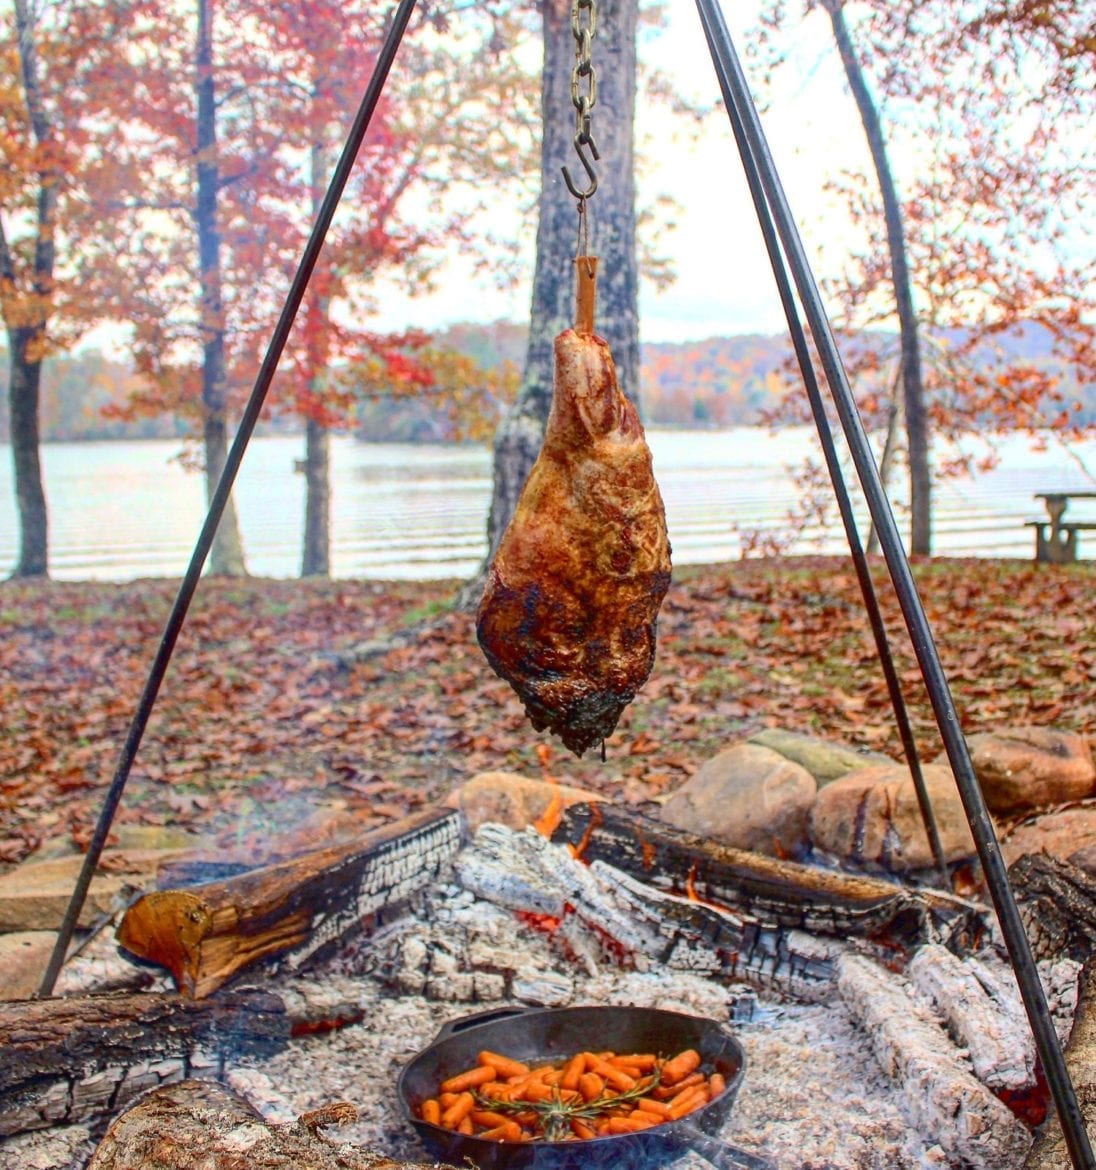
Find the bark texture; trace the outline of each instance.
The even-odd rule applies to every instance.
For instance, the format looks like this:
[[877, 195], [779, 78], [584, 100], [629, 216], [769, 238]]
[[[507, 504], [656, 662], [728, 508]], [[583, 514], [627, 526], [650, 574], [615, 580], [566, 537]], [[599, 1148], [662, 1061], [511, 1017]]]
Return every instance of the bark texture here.
[[931, 479], [929, 463], [929, 427], [925, 403], [916, 314], [914, 307], [900, 203], [877, 109], [867, 85], [844, 18], [844, 0], [826, 0], [838, 51], [864, 127], [882, 197], [896, 308], [900, 329], [900, 358], [910, 471], [911, 511], [910, 551], [917, 556], [931, 553]]
[[[575, 51], [568, 0], [542, 0], [544, 59], [542, 103], [543, 125], [539, 217], [528, 351], [518, 399], [496, 434], [494, 449], [494, 487], [488, 524], [489, 556], [475, 583], [466, 590], [466, 604], [478, 602], [484, 572], [515, 509], [520, 492], [540, 449], [552, 396], [554, 338], [573, 323], [577, 222], [576, 203], [564, 184], [560, 168], [566, 165], [580, 187], [585, 177], [574, 150], [575, 116], [570, 87]], [[633, 130], [635, 94], [635, 58], [636, 0], [598, 0], [597, 30], [591, 51], [598, 84], [597, 102], [592, 112], [592, 133], [602, 158], [594, 164], [600, 185], [588, 205], [590, 225], [590, 254], [600, 257], [596, 330], [609, 344], [623, 392], [635, 402], [637, 395], [639, 366]]]
[[[221, 281], [220, 238], [217, 220], [217, 204], [220, 176], [217, 156], [216, 95], [212, 47], [213, 0], [199, 0], [198, 11], [199, 19], [196, 53], [197, 79], [196, 87], [197, 191], [195, 218], [199, 250], [202, 350], [202, 400], [205, 418], [203, 431], [207, 503], [211, 502], [227, 458], [227, 386], [224, 318]], [[241, 576], [246, 572], [234, 501], [228, 497], [210, 552], [210, 571], [217, 574]]]
[[395, 1161], [369, 1151], [336, 1145], [318, 1133], [322, 1127], [356, 1119], [355, 1109], [344, 1102], [335, 1103], [303, 1116], [293, 1126], [275, 1126], [266, 1122], [246, 1101], [219, 1085], [191, 1079], [153, 1091], [111, 1125], [89, 1163], [88, 1170], [338, 1170], [432, 1170], [445, 1170], [437, 1163], [422, 1165]]
[[[48, 161], [39, 177], [34, 244], [28, 306], [16, 291], [15, 262], [0, 224], [0, 281], [5, 285], [4, 312], [7, 320], [10, 361], [9, 400], [15, 494], [20, 526], [20, 554], [13, 575], [17, 577], [42, 577], [48, 574], [48, 520], [39, 453], [39, 405], [41, 370], [47, 338], [47, 323], [52, 307], [56, 223], [60, 176], [50, 170]], [[35, 34], [35, 8], [23, 0], [15, 0], [14, 9], [18, 46], [20, 76], [34, 140], [39, 147], [47, 147], [54, 132], [42, 97]]]

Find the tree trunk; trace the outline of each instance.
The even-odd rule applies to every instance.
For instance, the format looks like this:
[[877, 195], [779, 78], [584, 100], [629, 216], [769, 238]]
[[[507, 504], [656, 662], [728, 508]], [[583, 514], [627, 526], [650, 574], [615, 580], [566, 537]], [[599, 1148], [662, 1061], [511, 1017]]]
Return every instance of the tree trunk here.
[[931, 553], [931, 479], [929, 463], [929, 440], [916, 318], [905, 247], [905, 239], [900, 204], [888, 158], [881, 123], [854, 49], [843, 14], [844, 0], [825, 0], [842, 63], [862, 120], [882, 196], [896, 306], [900, 329], [901, 363], [911, 490], [911, 526], [910, 551], [917, 556]]
[[[554, 337], [573, 323], [574, 271], [577, 237], [576, 204], [563, 182], [561, 167], [566, 165], [580, 187], [586, 179], [574, 151], [575, 113], [571, 98], [571, 76], [576, 54], [567, 0], [542, 0], [544, 59], [542, 104], [543, 124], [539, 218], [528, 350], [518, 399], [500, 427], [494, 444], [494, 489], [488, 522], [489, 560], [498, 546], [541, 445], [552, 395]], [[598, 0], [596, 33], [591, 54], [597, 77], [597, 101], [592, 112], [592, 134], [602, 157], [594, 165], [600, 185], [589, 203], [590, 253], [600, 257], [596, 331], [610, 343], [622, 390], [635, 401], [638, 393], [639, 357], [633, 135], [635, 92], [635, 36], [638, 0]], [[478, 600], [484, 569], [464, 592]]]
[[[311, 417], [306, 418], [306, 450], [304, 468], [306, 483], [305, 517], [301, 576], [330, 576], [330, 429]], [[322, 392], [326, 366], [326, 357], [318, 342], [327, 328], [328, 298], [317, 298], [313, 292], [308, 309], [310, 318], [307, 344], [310, 358], [310, 391], [316, 401]], [[323, 194], [323, 185], [326, 175], [325, 152], [321, 144], [313, 143], [310, 156], [313, 219], [318, 215]]]
[[306, 422], [306, 452], [304, 466], [306, 484], [305, 523], [301, 576], [330, 577], [330, 430], [310, 417]]
[[[30, 320], [7, 320], [10, 352], [9, 406], [16, 500], [20, 524], [20, 553], [13, 577], [45, 577], [48, 573], [48, 517], [40, 461], [39, 408], [41, 368], [46, 342], [46, 326], [52, 307], [58, 177], [48, 168], [40, 172], [31, 286]], [[24, 0], [15, 0], [14, 8], [21, 78], [32, 132], [37, 146], [47, 147], [54, 134], [41, 93], [33, 13]], [[0, 278], [14, 294], [16, 282], [15, 262], [0, 224]], [[25, 313], [25, 305], [15, 311]]]
[[18, 561], [13, 571], [13, 577], [45, 577], [48, 571], [48, 516], [40, 463], [39, 408], [41, 361], [32, 357], [42, 332], [39, 328], [8, 330], [10, 354], [9, 402], [10, 412], [10, 436], [14, 469], [15, 490], [20, 526], [20, 548]]
[[[199, 19], [196, 55], [197, 125], [197, 193], [195, 217], [199, 248], [202, 346], [203, 351], [201, 389], [205, 420], [203, 429], [207, 503], [211, 501], [225, 466], [228, 445], [226, 416], [227, 396], [224, 317], [222, 299], [220, 261], [220, 239], [217, 223], [217, 200], [220, 181], [217, 148], [215, 86], [212, 53], [213, 0], [198, 0]], [[246, 572], [234, 501], [229, 496], [211, 548], [210, 571], [217, 574], [241, 576]]]

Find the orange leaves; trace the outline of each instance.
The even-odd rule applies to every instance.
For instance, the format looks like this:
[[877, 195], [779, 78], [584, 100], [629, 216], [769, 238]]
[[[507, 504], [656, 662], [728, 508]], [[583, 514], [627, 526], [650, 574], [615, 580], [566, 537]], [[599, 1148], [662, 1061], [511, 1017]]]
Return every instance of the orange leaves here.
[[[550, 769], [558, 778], [637, 805], [676, 788], [706, 759], [738, 737], [771, 725], [901, 754], [854, 576], [843, 559], [805, 558], [679, 570], [662, 612], [655, 671], [607, 743], [607, 758], [565, 759], [554, 741], [531, 732], [518, 703], [481, 660], [468, 615], [447, 611], [412, 639], [395, 636], [449, 595], [448, 586], [425, 583], [202, 581], [120, 809], [120, 822], [173, 823], [216, 832], [237, 824], [244, 835], [262, 833], [276, 816], [283, 831], [321, 804], [338, 804], [384, 820], [445, 796], [454, 785], [482, 770], [507, 770], [538, 777]], [[123, 585], [7, 582], [0, 593], [0, 862], [16, 861], [44, 837], [85, 830], [95, 817], [174, 592], [171, 581]], [[934, 561], [916, 570], [963, 725], [972, 732], [1025, 722], [1088, 732], [1096, 728], [1096, 649], [1090, 636], [1096, 563], [1057, 568], [1014, 561]], [[880, 599], [919, 746], [930, 758], [939, 751], [937, 732], [891, 590], [880, 588]]]

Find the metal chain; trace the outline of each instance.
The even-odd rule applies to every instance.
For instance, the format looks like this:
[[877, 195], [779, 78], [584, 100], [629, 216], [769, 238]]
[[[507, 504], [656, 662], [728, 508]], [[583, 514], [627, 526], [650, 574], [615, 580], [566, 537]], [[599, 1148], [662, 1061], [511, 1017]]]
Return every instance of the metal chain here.
[[571, 27], [576, 46], [576, 62], [572, 71], [571, 96], [576, 113], [576, 132], [573, 140], [575, 148], [589, 181], [586, 190], [577, 189], [566, 167], [562, 168], [565, 183], [573, 196], [578, 199], [580, 216], [585, 214], [585, 202], [597, 191], [597, 178], [586, 150], [595, 161], [600, 157], [592, 132], [592, 112], [597, 100], [597, 75], [591, 59], [592, 42], [596, 33], [597, 17], [595, 0], [571, 0]]

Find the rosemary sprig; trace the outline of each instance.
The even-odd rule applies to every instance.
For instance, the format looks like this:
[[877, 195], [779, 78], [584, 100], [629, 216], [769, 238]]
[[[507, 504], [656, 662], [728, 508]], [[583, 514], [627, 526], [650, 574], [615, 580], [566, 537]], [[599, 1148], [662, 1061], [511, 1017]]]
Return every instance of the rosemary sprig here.
[[507, 1101], [485, 1096], [477, 1089], [474, 1094], [478, 1105], [487, 1110], [505, 1114], [534, 1112], [538, 1114], [545, 1139], [552, 1141], [560, 1140], [569, 1132], [571, 1120], [595, 1121], [602, 1115], [613, 1109], [630, 1103], [648, 1094], [660, 1084], [660, 1070], [656, 1069], [650, 1082], [613, 1095], [605, 1094], [589, 1102], [570, 1102], [563, 1100], [558, 1086], [552, 1086], [553, 1096], [549, 1100], [536, 1102], [523, 1101]]

